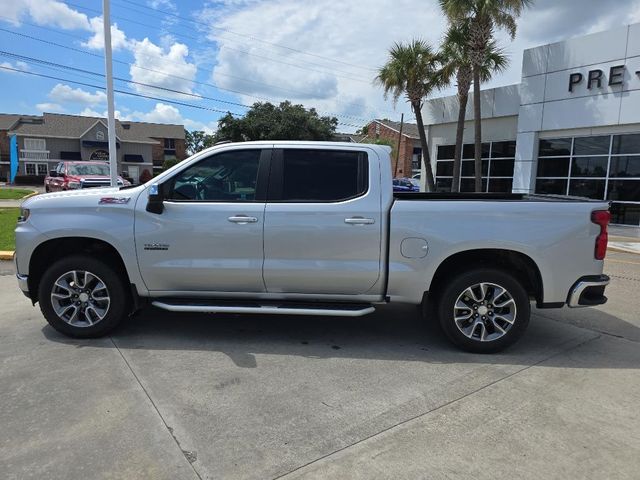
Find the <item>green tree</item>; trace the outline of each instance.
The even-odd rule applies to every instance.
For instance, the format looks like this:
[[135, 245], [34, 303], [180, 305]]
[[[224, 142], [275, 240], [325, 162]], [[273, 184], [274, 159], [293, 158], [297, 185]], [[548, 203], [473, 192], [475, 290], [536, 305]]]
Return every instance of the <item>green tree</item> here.
[[203, 131], [191, 131], [185, 130], [185, 137], [186, 149], [189, 154], [192, 155], [198, 152], [215, 144], [215, 136], [207, 134]]
[[388, 59], [385, 65], [379, 69], [375, 82], [383, 87], [386, 99], [390, 93], [395, 103], [403, 94], [407, 99], [415, 116], [418, 127], [422, 150], [422, 156], [426, 174], [426, 189], [431, 192], [435, 190], [435, 184], [421, 110], [425, 99], [435, 90], [442, 86], [441, 78], [438, 74], [440, 67], [440, 58], [428, 43], [416, 38], [407, 44], [397, 43], [390, 49]]
[[523, 10], [532, 4], [534, 0], [439, 0], [442, 10], [452, 23], [468, 23], [469, 33], [468, 40], [469, 54], [473, 75], [474, 126], [475, 148], [475, 191], [482, 192], [481, 168], [481, 145], [482, 135], [480, 90], [482, 66], [485, 64], [487, 51], [493, 40], [496, 28], [506, 30], [512, 39], [516, 36], [517, 26], [516, 19], [522, 14]]
[[303, 105], [295, 105], [287, 101], [274, 105], [268, 102], [260, 102], [254, 103], [250, 110], [242, 117], [236, 119], [230, 112], [219, 120], [216, 136], [217, 141], [229, 140], [233, 142], [259, 140], [331, 140], [338, 124], [338, 118], [318, 115], [317, 111], [313, 108], [306, 110]]
[[[442, 71], [444, 81], [449, 82], [455, 77], [459, 107], [456, 136], [452, 185], [451, 192], [460, 192], [460, 179], [464, 126], [469, 93], [473, 79], [473, 69], [470, 57], [468, 40], [469, 36], [469, 22], [463, 21], [450, 25], [441, 48], [441, 55], [444, 63]], [[494, 73], [498, 73], [504, 71], [508, 65], [509, 61], [503, 49], [498, 48], [496, 42], [492, 41], [488, 46], [480, 74], [481, 81], [488, 81]]]

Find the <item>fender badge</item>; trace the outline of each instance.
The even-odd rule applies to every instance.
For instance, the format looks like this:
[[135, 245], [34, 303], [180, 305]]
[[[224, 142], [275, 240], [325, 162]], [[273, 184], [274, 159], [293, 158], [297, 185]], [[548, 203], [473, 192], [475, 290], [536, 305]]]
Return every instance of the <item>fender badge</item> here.
[[129, 203], [130, 197], [102, 197], [99, 201], [100, 206], [101, 205], [110, 204], [125, 204]]
[[154, 243], [146, 243], [148, 244], [144, 244], [144, 250], [168, 250], [169, 246], [168, 244]]

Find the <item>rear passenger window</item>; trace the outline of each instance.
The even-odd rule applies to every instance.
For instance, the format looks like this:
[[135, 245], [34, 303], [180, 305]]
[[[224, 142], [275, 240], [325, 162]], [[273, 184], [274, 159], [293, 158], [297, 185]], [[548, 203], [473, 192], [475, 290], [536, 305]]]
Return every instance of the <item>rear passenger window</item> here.
[[341, 201], [357, 197], [366, 193], [368, 186], [368, 170], [367, 155], [361, 152], [326, 150], [283, 149], [283, 169], [281, 201], [298, 202], [332, 202]]

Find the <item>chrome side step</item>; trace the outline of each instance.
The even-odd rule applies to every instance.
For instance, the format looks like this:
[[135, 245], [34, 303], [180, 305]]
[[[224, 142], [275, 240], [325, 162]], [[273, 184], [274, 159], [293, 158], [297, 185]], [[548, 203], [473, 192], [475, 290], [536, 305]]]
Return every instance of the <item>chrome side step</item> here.
[[254, 304], [246, 305], [239, 304], [235, 305], [231, 304], [207, 304], [194, 300], [193, 304], [182, 301], [173, 303], [169, 301], [153, 301], [151, 305], [165, 310], [175, 312], [212, 313], [268, 314], [291, 315], [324, 316], [359, 317], [372, 313], [376, 310], [372, 305], [353, 305], [347, 304], [341, 305], [335, 304], [319, 305], [299, 304], [278, 304], [258, 305]]

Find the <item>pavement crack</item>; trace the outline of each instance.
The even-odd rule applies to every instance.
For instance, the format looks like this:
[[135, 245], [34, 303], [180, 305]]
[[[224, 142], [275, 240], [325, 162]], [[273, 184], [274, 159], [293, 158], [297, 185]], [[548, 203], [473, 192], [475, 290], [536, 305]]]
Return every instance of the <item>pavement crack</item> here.
[[110, 335], [109, 339], [136, 381], [146, 396], [153, 407], [156, 413], [169, 433], [182, 454], [188, 462], [198, 479], [202, 480], [202, 477], [193, 464], [197, 459], [197, 453], [195, 452], [182, 449], [180, 443], [174, 434], [174, 430], [167, 423], [156, 404], [151, 397], [149, 393], [118, 346], [114, 340]]
[[493, 381], [461, 396], [444, 403], [425, 412], [413, 416], [383, 429], [379, 431], [319, 457], [295, 468], [287, 472], [272, 478], [272, 480], [276, 480], [281, 479], [293, 473], [366, 441], [413, 421], [424, 417], [476, 394], [501, 382], [509, 379], [529, 369], [537, 366], [554, 358], [579, 348], [602, 337], [600, 335], [590, 338], [568, 348], [561, 350], [542, 359], [532, 364], [519, 369], [518, 370]]

